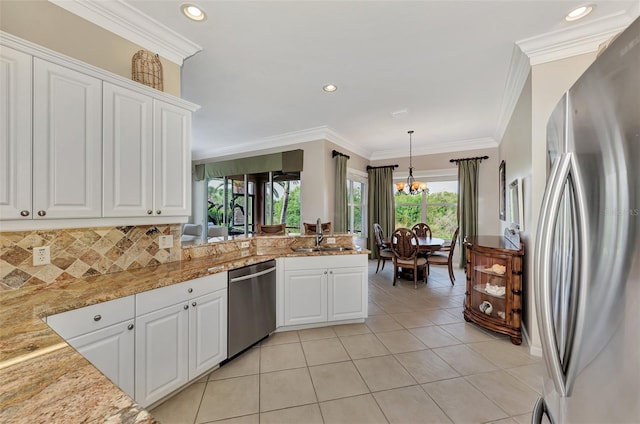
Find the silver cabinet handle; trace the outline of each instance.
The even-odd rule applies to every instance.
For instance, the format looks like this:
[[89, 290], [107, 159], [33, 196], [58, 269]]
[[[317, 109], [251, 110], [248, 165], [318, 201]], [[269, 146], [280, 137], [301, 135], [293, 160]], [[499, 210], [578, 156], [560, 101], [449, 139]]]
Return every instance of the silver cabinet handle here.
[[192, 305], [194, 308], [197, 304], [197, 302], [193, 302]]
[[192, 288], [188, 288], [187, 292], [188, 290], [188, 293], [192, 293], [193, 291], [193, 289]]
[[38, 216], [43, 217], [46, 215], [46, 211], [44, 210], [40, 210], [37, 212]]
[[20, 213], [21, 216], [26, 217], [30, 215], [30, 212], [27, 210], [22, 210]]
[[329, 274], [333, 274], [333, 271], [329, 271]]
[[151, 210], [147, 210], [147, 214], [149, 215], [153, 214], [153, 211]]
[[326, 275], [328, 273], [325, 269], [324, 274]]
[[127, 328], [129, 329], [127, 330], [132, 330], [134, 328], [134, 324], [129, 324]]
[[183, 308], [185, 310], [187, 310], [189, 307], [188, 303], [187, 305], [184, 305]]
[[157, 215], [161, 215], [161, 210], [157, 210], [156, 213]]
[[99, 315], [95, 315], [93, 319], [95, 320], [93, 321], [97, 321], [96, 322], [101, 320], [102, 316], [101, 318], [101, 315], [97, 314]]

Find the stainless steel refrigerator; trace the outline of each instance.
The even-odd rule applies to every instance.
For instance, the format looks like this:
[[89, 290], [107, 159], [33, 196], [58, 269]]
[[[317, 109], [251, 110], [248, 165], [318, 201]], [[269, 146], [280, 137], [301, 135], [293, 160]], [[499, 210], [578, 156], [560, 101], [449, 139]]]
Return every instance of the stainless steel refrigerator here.
[[534, 285], [537, 315], [547, 374], [544, 381], [543, 395], [533, 408], [532, 423], [640, 423], [640, 19], [636, 19], [595, 61], [564, 96], [551, 116], [547, 128], [548, 178], [540, 214], [534, 262]]

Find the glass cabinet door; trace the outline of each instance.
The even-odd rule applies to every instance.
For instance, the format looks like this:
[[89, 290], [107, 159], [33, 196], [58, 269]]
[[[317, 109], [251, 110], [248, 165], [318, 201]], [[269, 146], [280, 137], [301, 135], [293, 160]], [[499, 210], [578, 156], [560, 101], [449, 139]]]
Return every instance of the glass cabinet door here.
[[506, 304], [507, 288], [507, 276], [510, 271], [508, 260], [504, 258], [478, 255], [475, 254], [473, 264], [473, 284], [471, 296], [471, 307], [476, 313], [480, 313], [500, 321], [504, 323], [507, 318]]

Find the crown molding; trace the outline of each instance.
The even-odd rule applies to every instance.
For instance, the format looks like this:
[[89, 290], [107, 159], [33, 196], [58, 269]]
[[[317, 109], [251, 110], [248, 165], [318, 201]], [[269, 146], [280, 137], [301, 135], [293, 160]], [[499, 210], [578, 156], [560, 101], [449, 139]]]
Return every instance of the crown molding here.
[[367, 159], [371, 156], [371, 151], [355, 145], [329, 127], [325, 126], [321, 126], [298, 131], [295, 131], [264, 138], [247, 143], [237, 144], [230, 143], [223, 147], [217, 147], [201, 152], [193, 152], [192, 157], [193, 161], [199, 161], [226, 156], [254, 151], [264, 150], [315, 141], [324, 140], [329, 141], [339, 146]]
[[129, 41], [153, 52], [181, 66], [185, 59], [202, 50], [201, 46], [191, 41], [121, 0], [47, 0], [50, 2]]
[[499, 117], [494, 138], [500, 144], [512, 115], [522, 92], [522, 90], [527, 79], [531, 68], [529, 61], [529, 57], [516, 45], [514, 45], [502, 99]]
[[532, 66], [578, 55], [597, 51], [600, 45], [629, 26], [637, 16], [638, 12], [636, 8], [629, 11], [623, 11], [591, 21], [517, 41], [516, 45], [528, 56]]
[[[485, 137], [481, 138], [439, 143], [435, 145], [426, 146], [418, 148], [413, 147], [413, 157], [425, 155], [448, 153], [482, 149], [495, 148], [499, 146], [498, 142], [492, 137]], [[373, 161], [407, 157], [409, 155], [398, 151], [397, 148], [392, 150], [382, 150], [373, 152], [369, 159]]]

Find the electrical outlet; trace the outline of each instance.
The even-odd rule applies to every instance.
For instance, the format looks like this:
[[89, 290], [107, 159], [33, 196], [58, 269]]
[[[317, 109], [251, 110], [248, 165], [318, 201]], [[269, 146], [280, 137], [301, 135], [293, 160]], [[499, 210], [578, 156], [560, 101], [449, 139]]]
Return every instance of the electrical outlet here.
[[173, 236], [171, 235], [162, 235], [160, 236], [159, 237], [159, 248], [171, 248], [173, 245]]
[[33, 266], [39, 266], [49, 264], [51, 263], [50, 252], [50, 246], [43, 246], [39, 247], [33, 247]]
[[243, 249], [251, 247], [250, 246], [250, 242], [248, 241], [244, 241], [240, 243], [240, 247]]
[[336, 243], [336, 239], [334, 237], [330, 237], [326, 239], [328, 245], [329, 244], [334, 244]]

